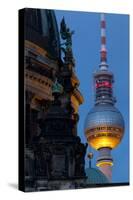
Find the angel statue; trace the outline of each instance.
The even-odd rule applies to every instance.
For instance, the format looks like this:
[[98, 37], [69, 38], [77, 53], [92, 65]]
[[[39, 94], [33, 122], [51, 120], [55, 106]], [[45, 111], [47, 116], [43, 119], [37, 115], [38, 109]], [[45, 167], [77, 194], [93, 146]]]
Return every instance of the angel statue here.
[[64, 48], [60, 48], [62, 49], [64, 53], [70, 51], [72, 51], [72, 36], [74, 33], [74, 31], [70, 31], [70, 30], [66, 25], [64, 17], [63, 18], [60, 25], [61, 28], [60, 29], [61, 38], [64, 40], [67, 40], [62, 44], [60, 45], [65, 45], [66, 49]]

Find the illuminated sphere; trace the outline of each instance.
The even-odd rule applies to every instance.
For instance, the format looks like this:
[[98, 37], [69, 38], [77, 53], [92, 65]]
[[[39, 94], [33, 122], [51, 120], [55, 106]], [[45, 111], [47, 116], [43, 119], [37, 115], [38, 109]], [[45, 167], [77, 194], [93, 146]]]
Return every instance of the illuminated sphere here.
[[101, 105], [96, 105], [88, 114], [85, 121], [85, 134], [88, 142], [90, 146], [97, 150], [104, 147], [107, 147], [112, 149], [116, 147], [120, 142], [123, 136], [124, 132], [124, 121], [122, 116], [118, 109], [117, 110], [114, 106], [107, 104], [99, 104]]

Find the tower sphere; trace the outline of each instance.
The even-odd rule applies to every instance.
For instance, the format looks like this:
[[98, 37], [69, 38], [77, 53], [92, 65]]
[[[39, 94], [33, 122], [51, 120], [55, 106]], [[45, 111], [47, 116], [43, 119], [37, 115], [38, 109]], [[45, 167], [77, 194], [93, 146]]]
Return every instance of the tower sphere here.
[[118, 109], [111, 105], [107, 104], [99, 104], [101, 105], [96, 105], [88, 114], [85, 121], [85, 133], [88, 143], [95, 149], [99, 149], [105, 147], [107, 147], [111, 149], [115, 148], [120, 142], [123, 136], [124, 132], [124, 121], [122, 116]]

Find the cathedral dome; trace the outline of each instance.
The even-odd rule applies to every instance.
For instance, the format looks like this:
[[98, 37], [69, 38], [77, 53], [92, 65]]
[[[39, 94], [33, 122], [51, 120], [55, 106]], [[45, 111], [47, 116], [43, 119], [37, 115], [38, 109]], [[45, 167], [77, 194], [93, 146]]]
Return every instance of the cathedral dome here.
[[26, 8], [25, 11], [25, 21], [24, 25], [25, 35], [25, 40], [32, 42], [37, 45], [41, 48], [47, 51], [49, 57], [55, 59], [59, 58], [60, 54], [60, 45], [59, 34], [55, 14], [53, 10], [41, 9], [31, 9]]
[[86, 175], [88, 178], [87, 179], [87, 183], [90, 184], [102, 184], [109, 183], [109, 181], [105, 175], [99, 170], [94, 168], [87, 168], [86, 171]]
[[124, 121], [122, 116], [118, 109], [117, 110], [114, 106], [107, 104], [102, 104], [95, 106], [88, 114], [85, 123], [85, 133], [88, 141], [91, 146], [96, 149], [99, 149], [103, 147], [115, 148], [120, 142], [123, 136], [124, 128]]

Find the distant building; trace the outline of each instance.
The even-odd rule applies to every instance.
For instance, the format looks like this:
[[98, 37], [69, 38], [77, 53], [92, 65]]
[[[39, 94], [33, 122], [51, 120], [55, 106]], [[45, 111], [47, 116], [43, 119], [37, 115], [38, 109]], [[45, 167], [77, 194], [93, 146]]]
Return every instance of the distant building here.
[[87, 181], [86, 182], [88, 186], [91, 185], [95, 184], [94, 185], [100, 184], [98, 185], [107, 184], [109, 183], [109, 182], [108, 178], [98, 169], [94, 168], [87, 168], [86, 171]]

